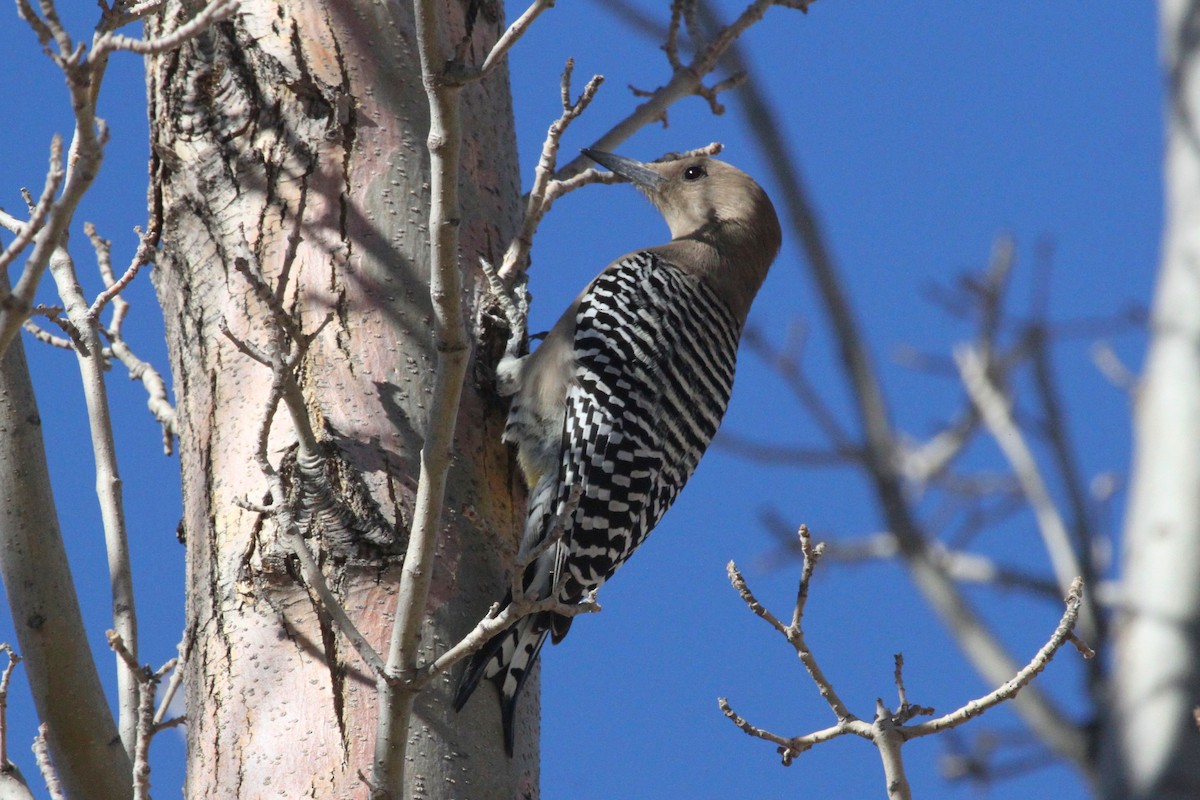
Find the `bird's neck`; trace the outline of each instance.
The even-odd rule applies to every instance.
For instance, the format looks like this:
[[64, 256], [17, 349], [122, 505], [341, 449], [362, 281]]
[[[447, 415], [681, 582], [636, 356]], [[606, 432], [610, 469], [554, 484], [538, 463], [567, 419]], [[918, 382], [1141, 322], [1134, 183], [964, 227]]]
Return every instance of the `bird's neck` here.
[[705, 228], [673, 240], [668, 244], [655, 249], [672, 263], [684, 267], [686, 271], [696, 275], [711, 286], [718, 296], [726, 300], [731, 311], [740, 324], [745, 322], [751, 304], [766, 275], [771, 260], [763, 257], [761, 246], [734, 231], [711, 231]]

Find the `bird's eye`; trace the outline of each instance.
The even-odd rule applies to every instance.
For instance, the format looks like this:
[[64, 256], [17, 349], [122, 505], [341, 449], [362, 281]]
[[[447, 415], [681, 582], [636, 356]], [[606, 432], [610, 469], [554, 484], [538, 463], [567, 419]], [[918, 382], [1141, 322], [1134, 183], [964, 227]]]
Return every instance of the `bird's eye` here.
[[706, 170], [703, 165], [698, 164], [687, 167], [683, 173], [683, 177], [685, 181], [695, 181], [703, 177], [707, 174]]

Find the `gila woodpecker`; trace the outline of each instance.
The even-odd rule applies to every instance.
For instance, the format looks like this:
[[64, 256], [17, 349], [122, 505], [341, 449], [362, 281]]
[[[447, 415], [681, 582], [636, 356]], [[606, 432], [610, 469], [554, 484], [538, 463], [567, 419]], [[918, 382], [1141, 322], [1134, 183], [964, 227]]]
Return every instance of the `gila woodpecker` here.
[[[503, 439], [518, 446], [518, 460], [531, 489], [519, 559], [544, 548], [525, 568], [522, 585], [528, 599], [557, 598], [562, 604], [575, 604], [603, 584], [630, 557], [678, 496], [715, 434], [730, 399], [739, 339], [752, 301], [781, 245], [781, 230], [771, 201], [751, 178], [733, 166], [705, 156], [646, 164], [602, 151], [583, 150], [588, 157], [636, 185], [664, 215], [672, 237], [670, 243], [629, 254], [610, 264], [583, 290], [531, 356], [502, 359], [497, 371], [501, 392], [514, 395]], [[518, 695], [548, 634], [556, 644], [568, 633], [573, 617], [547, 612], [525, 617], [491, 640], [468, 664], [453, 704], [460, 709], [483, 677], [493, 681], [499, 689], [506, 751], [512, 756], [514, 710]], [[561, 532], [554, 529], [560, 516], [566, 520]], [[546, 538], [561, 536], [547, 548]]]

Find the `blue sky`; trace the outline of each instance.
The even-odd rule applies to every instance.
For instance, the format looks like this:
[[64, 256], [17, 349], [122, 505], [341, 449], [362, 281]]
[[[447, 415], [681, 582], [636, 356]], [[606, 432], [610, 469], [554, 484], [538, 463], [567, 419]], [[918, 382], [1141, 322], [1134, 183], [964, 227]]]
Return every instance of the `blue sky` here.
[[[901, 345], [944, 356], [971, 331], [927, 302], [927, 292], [985, 264], [997, 233], [1014, 235], [1018, 256], [1013, 308], [1028, 313], [1039, 242], [1053, 242], [1050, 315], [1059, 322], [1101, 316], [1149, 303], [1161, 224], [1161, 98], [1152, 3], [975, 3], [820, 2], [805, 14], [776, 9], [743, 40], [799, 162], [882, 376], [896, 426], [914, 437], [926, 436], [962, 405], [962, 393], [951, 378], [911, 373], [893, 358]], [[812, 751], [784, 770], [770, 745], [747, 738], [719, 715], [715, 697], [724, 696], [749, 719], [786, 735], [816, 730], [834, 721], [784, 641], [748, 612], [726, 583], [725, 563], [735, 558], [762, 599], [784, 615], [794, 594], [797, 565], [770, 559], [778, 542], [759, 520], [766, 509], [829, 540], [875, 532], [881, 521], [865, 482], [851, 470], [801, 471], [754, 464], [715, 449], [645, 547], [602, 592], [603, 614], [579, 621], [566, 641], [543, 652], [543, 797], [880, 796], [882, 772], [867, 741], [843, 739]], [[892, 654], [904, 651], [910, 700], [946, 711], [985, 691], [897, 565], [845, 566], [828, 563], [818, 571], [807, 617], [808, 642], [854, 712], [868, 717], [878, 696], [893, 703]], [[607, 84], [564, 141], [564, 154], [589, 144], [637, 103], [625, 85], [653, 88], [669, 77], [658, 43], [628, 30], [595, 3], [562, 3], [543, 17], [511, 56], [521, 166], [528, 185], [546, 127], [558, 111], [558, 75], [567, 56], [576, 59], [577, 91], [590, 74], [603, 73]], [[164, 458], [140, 388], [113, 371], [113, 393], [135, 564], [144, 659], [169, 659], [183, 623], [177, 462]], [[532, 256], [533, 330], [546, 329], [580, 288], [607, 263], [625, 252], [664, 241], [666, 226], [633, 188], [591, 187], [564, 199], [544, 224]], [[85, 607], [99, 609], [89, 623], [106, 678], [113, 673], [103, 640], [109, 598], [74, 358], [27, 342], [43, 412], [58, 505]], [[0, 131], [0, 207], [20, 209], [19, 186], [41, 186], [50, 134], [71, 129], [65, 86], [11, 10], [0, 32], [0, 100], [13, 114]], [[114, 132], [101, 177], [79, 214], [112, 239], [118, 265], [133, 253], [132, 225], [144, 223], [146, 120], [140, 62], [131, 56], [113, 58], [100, 109]], [[1090, 365], [1088, 337], [1066, 341], [1053, 352], [1084, 472], [1125, 474], [1129, 459], [1129, 402]], [[751, 324], [778, 342], [798, 320], [811, 328], [805, 367], [847, 425], [852, 417], [800, 250], [785, 228], [785, 247], [752, 312]], [[774, 188], [734, 96], [717, 118], [699, 98], [672, 109], [668, 128], [645, 129], [619, 151], [639, 159], [722, 140], [727, 158]], [[818, 432], [764, 363], [744, 350], [726, 429], [765, 440], [818, 445]], [[967, 594], [1021, 661], [1049, 634], [1062, 609], [1015, 594], [972, 589]], [[974, 545], [1003, 563], [1050, 572], [1029, 518], [1019, 517]], [[127, 330], [140, 355], [167, 370], [159, 316], [148, 280], [138, 279]], [[916, 796], [968, 797], [976, 792], [942, 782], [935, 763], [947, 744], [926, 739], [905, 748]], [[998, 785], [993, 795], [1070, 798], [1087, 796], [1075, 773], [1058, 766]], [[1064, 652], [1041, 679], [1074, 714], [1085, 713], [1077, 658]], [[11, 700], [13, 759], [32, 775], [25, 743], [34, 732], [27, 692], [18, 675]], [[180, 784], [178, 741], [170, 733], [155, 741], [155, 789], [163, 798]], [[1144, 340], [1136, 331], [1107, 338], [1136, 370]], [[1016, 717], [1002, 710], [975, 723], [970, 732], [1020, 730]], [[966, 462], [979, 469], [999, 467], [995, 449], [984, 442]], [[62, 8], [82, 37], [95, 7]], [[4, 619], [0, 638], [12, 639], [11, 623]], [[1110, 518], [1119, 529], [1121, 496]]]

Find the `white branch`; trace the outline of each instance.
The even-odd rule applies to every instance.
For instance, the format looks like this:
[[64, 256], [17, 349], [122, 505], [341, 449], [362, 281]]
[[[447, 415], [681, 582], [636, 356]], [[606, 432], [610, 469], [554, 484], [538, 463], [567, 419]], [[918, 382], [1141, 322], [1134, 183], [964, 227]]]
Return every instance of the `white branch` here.
[[1033, 511], [1060, 588], [1065, 593], [1080, 570], [1079, 560], [1066, 526], [1048, 489], [1032, 452], [1012, 415], [1009, 401], [989, 377], [986, 363], [975, 349], [966, 346], [955, 349], [955, 358], [964, 386], [998, 445], [1010, 464]]
[[403, 785], [409, 727], [416, 691], [401, 682], [415, 676], [438, 535], [441, 528], [446, 483], [454, 442], [454, 434], [470, 350], [462, 310], [462, 275], [458, 260], [459, 214], [458, 182], [462, 131], [458, 88], [446, 80], [442, 70], [447, 60], [442, 48], [438, 4], [433, 0], [414, 0], [417, 47], [431, 115], [426, 147], [430, 156], [429, 265], [434, 324], [434, 345], [437, 355], [426, 437], [420, 453], [420, 471], [412, 525], [402, 571], [386, 665], [388, 680], [379, 682], [380, 703], [371, 781], [373, 798], [388, 798]]

